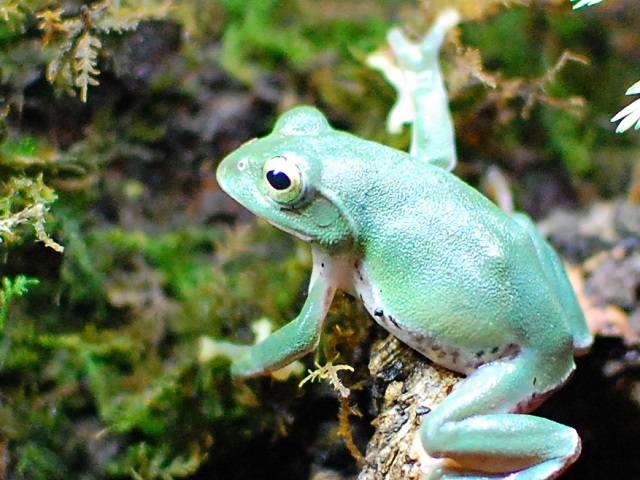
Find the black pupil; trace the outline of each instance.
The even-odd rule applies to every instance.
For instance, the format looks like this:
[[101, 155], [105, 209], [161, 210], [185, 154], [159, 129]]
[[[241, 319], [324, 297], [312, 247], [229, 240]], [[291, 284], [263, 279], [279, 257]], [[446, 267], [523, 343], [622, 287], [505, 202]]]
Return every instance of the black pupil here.
[[277, 190], [285, 190], [291, 186], [291, 181], [289, 177], [283, 172], [276, 170], [269, 170], [266, 175], [267, 180], [272, 187]]

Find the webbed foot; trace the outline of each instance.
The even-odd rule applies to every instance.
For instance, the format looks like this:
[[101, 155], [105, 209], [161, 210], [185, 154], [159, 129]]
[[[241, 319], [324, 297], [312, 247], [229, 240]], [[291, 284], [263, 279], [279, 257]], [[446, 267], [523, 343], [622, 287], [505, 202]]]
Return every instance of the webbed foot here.
[[515, 358], [498, 360], [483, 366], [460, 383], [446, 399], [426, 416], [420, 430], [422, 443], [429, 456], [446, 460], [425, 472], [424, 480], [543, 480], [555, 478], [578, 457], [581, 447], [579, 436], [574, 429], [546, 419], [519, 413], [530, 410], [562, 383], [573, 368], [573, 361], [570, 355], [557, 352], [554, 363], [529, 353], [521, 353]]

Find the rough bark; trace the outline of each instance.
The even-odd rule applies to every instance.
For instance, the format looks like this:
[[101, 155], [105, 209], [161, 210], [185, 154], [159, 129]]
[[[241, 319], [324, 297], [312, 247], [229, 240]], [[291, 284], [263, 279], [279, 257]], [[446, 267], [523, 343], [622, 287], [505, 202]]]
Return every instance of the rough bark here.
[[437, 366], [392, 336], [388, 337], [373, 344], [369, 368], [371, 374], [374, 379], [374, 399], [379, 413], [373, 423], [376, 430], [367, 447], [364, 466], [357, 480], [411, 480], [420, 478], [421, 462], [424, 454], [417, 432], [423, 417], [444, 398], [462, 377], [458, 374]]

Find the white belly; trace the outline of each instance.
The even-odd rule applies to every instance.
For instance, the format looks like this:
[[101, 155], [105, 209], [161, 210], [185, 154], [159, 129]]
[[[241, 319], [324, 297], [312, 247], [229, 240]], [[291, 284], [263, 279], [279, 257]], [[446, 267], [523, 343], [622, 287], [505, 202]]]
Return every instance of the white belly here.
[[[516, 353], [517, 347], [512, 344], [506, 345], [489, 351], [471, 352], [457, 346], [444, 343], [434, 336], [411, 329], [394, 313], [393, 308], [385, 303], [378, 289], [371, 283], [365, 267], [359, 262], [355, 262], [354, 267], [352, 281], [356, 295], [360, 298], [367, 310], [377, 323], [410, 347], [422, 354], [435, 363], [455, 371], [466, 374], [470, 374], [480, 366], [498, 358]], [[428, 324], [423, 331], [428, 333]]]

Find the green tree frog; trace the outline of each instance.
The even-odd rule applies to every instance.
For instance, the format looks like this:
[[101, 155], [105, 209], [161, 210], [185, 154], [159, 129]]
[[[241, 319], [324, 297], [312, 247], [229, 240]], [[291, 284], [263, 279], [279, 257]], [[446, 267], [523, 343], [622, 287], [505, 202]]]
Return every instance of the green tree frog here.
[[[232, 374], [248, 377], [277, 370], [318, 347], [324, 318], [337, 289], [345, 289], [360, 298], [373, 320], [433, 362], [466, 375], [448, 397], [424, 417], [419, 433], [425, 452], [436, 462], [424, 478], [533, 480], [556, 477], [580, 455], [580, 440], [575, 430], [549, 420], [526, 414], [566, 381], [575, 367], [573, 355], [587, 350], [593, 340], [559, 258], [525, 215], [505, 213], [480, 193], [449, 172], [455, 164], [453, 129], [437, 55], [448, 29], [458, 22], [454, 11], [441, 14], [425, 38], [416, 45], [394, 29], [388, 38], [399, 65], [383, 67], [401, 96], [391, 115], [392, 123], [413, 123], [413, 136], [410, 154], [333, 129], [317, 109], [305, 106], [294, 108], [280, 117], [271, 135], [246, 143], [222, 161], [216, 173], [220, 186], [247, 209], [312, 245], [313, 268], [307, 298], [298, 317], [255, 345], [235, 348]], [[380, 59], [370, 62], [380, 67]]]

